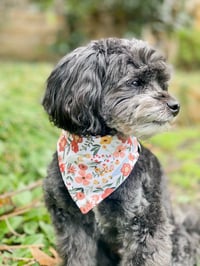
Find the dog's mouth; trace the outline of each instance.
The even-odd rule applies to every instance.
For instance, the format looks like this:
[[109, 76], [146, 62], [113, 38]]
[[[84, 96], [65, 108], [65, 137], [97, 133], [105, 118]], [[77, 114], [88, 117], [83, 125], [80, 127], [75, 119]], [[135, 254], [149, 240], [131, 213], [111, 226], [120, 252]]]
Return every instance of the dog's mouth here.
[[153, 120], [152, 123], [156, 125], [162, 126], [170, 122], [169, 120], [161, 121]]
[[174, 121], [176, 121], [176, 118], [174, 117], [169, 117], [164, 120], [156, 120], [156, 119], [151, 121], [150, 123], [152, 123], [154, 125], [158, 126], [173, 125]]

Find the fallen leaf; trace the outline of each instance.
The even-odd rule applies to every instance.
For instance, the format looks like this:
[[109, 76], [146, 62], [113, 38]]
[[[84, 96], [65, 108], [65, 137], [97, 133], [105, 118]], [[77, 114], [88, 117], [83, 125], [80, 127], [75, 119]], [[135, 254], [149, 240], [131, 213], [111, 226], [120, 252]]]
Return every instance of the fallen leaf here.
[[[31, 247], [30, 249], [33, 257], [41, 266], [54, 266], [58, 264], [59, 262], [58, 256], [56, 255], [57, 256], [53, 258], [48, 255], [39, 249], [40, 248], [35, 247]], [[54, 255], [54, 257], [56, 253], [55, 250], [52, 249], [51, 251]]]

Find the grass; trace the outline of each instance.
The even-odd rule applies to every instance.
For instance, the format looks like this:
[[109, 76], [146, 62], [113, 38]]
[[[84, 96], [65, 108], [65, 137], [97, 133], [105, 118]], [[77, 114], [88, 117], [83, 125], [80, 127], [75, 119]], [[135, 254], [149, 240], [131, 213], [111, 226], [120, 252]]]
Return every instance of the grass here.
[[[55, 149], [60, 130], [53, 127], [50, 123], [40, 104], [44, 91], [45, 81], [53, 66], [51, 64], [39, 63], [0, 63], [0, 91], [1, 95], [0, 100], [0, 159], [1, 163], [0, 174], [0, 180], [1, 184], [0, 189], [0, 243], [0, 265], [39, 265], [40, 261], [45, 257], [47, 261], [51, 258], [46, 256], [54, 254], [50, 247], [54, 246], [54, 236], [49, 216], [43, 204], [42, 195], [41, 180], [45, 177], [47, 166]], [[162, 162], [165, 171], [169, 177], [169, 181], [173, 200], [178, 203], [193, 203], [200, 199], [198, 192], [200, 188], [200, 126], [191, 126], [188, 128], [176, 128], [171, 132], [166, 133], [156, 136], [146, 143]], [[178, 72], [175, 78], [174, 86], [179, 86], [183, 80], [189, 85], [199, 85], [199, 80], [196, 73], [189, 75], [184, 73]], [[44, 253], [33, 252], [33, 248], [37, 248]], [[3, 244], [10, 247], [2, 247]], [[19, 190], [19, 194], [15, 192]]]
[[[1, 163], [0, 176], [1, 185], [0, 188], [0, 194], [11, 191], [21, 190], [29, 184], [41, 179], [46, 175], [46, 168], [56, 144], [57, 135], [59, 134], [53, 126], [51, 126], [40, 104], [44, 89], [45, 80], [49, 73], [52, 66], [47, 64], [9, 63], [0, 64], [0, 91], [1, 95], [0, 102], [0, 159]], [[42, 200], [42, 190], [40, 185], [33, 190], [26, 190], [22, 193], [17, 194], [10, 198], [0, 199], [0, 213], [4, 214], [15, 213], [16, 209], [27, 206], [31, 209], [21, 215], [14, 215], [13, 217], [0, 221], [0, 239], [2, 244], [15, 245], [31, 245], [42, 244], [47, 251], [54, 242], [54, 236], [49, 217], [43, 204], [39, 204]], [[25, 265], [23, 260], [15, 262], [15, 258], [31, 258], [32, 255], [29, 249], [14, 249], [11, 254], [8, 252], [3, 252], [3, 256], [9, 258], [4, 260], [5, 265]], [[31, 208], [35, 200], [36, 204]]]
[[162, 163], [165, 171], [168, 176], [170, 185], [172, 190], [174, 194], [172, 199], [177, 203], [191, 203], [196, 204], [200, 198], [199, 192], [200, 186], [200, 156], [199, 152], [200, 146], [200, 127], [196, 126], [195, 128], [194, 126], [189, 128], [177, 128], [173, 130], [175, 131], [164, 133], [152, 138], [150, 142], [152, 146], [151, 150], [157, 155]]

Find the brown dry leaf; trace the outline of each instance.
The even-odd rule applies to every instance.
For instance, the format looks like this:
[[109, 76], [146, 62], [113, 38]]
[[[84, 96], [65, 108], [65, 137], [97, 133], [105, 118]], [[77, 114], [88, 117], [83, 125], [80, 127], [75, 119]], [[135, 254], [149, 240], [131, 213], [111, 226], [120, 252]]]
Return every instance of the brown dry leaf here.
[[[58, 264], [59, 260], [57, 256], [54, 258], [51, 257], [39, 249], [40, 248], [35, 247], [31, 247], [30, 249], [33, 257], [41, 266], [54, 266]], [[51, 252], [55, 254], [54, 250], [52, 250], [54, 252]]]
[[54, 248], [50, 247], [50, 249], [49, 249], [52, 254], [58, 262], [60, 262], [60, 258], [59, 258], [58, 254]]
[[0, 208], [6, 206], [4, 205], [9, 205], [14, 207], [14, 205], [12, 201], [11, 197], [4, 197], [0, 198]]

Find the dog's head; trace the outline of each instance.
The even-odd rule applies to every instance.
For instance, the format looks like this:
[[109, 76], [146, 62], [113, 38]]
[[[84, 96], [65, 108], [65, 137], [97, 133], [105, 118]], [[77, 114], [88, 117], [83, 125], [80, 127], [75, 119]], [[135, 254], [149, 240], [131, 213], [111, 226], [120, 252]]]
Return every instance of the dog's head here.
[[170, 75], [170, 70], [163, 56], [144, 42], [136, 40], [131, 40], [109, 38], [89, 43], [87, 46], [79, 48], [62, 58], [50, 75], [47, 82], [47, 87], [43, 102], [43, 106], [56, 126], [79, 135], [104, 135], [113, 134], [134, 135], [139, 138], [151, 136], [158, 132], [163, 131], [179, 112], [179, 103], [167, 92]]

